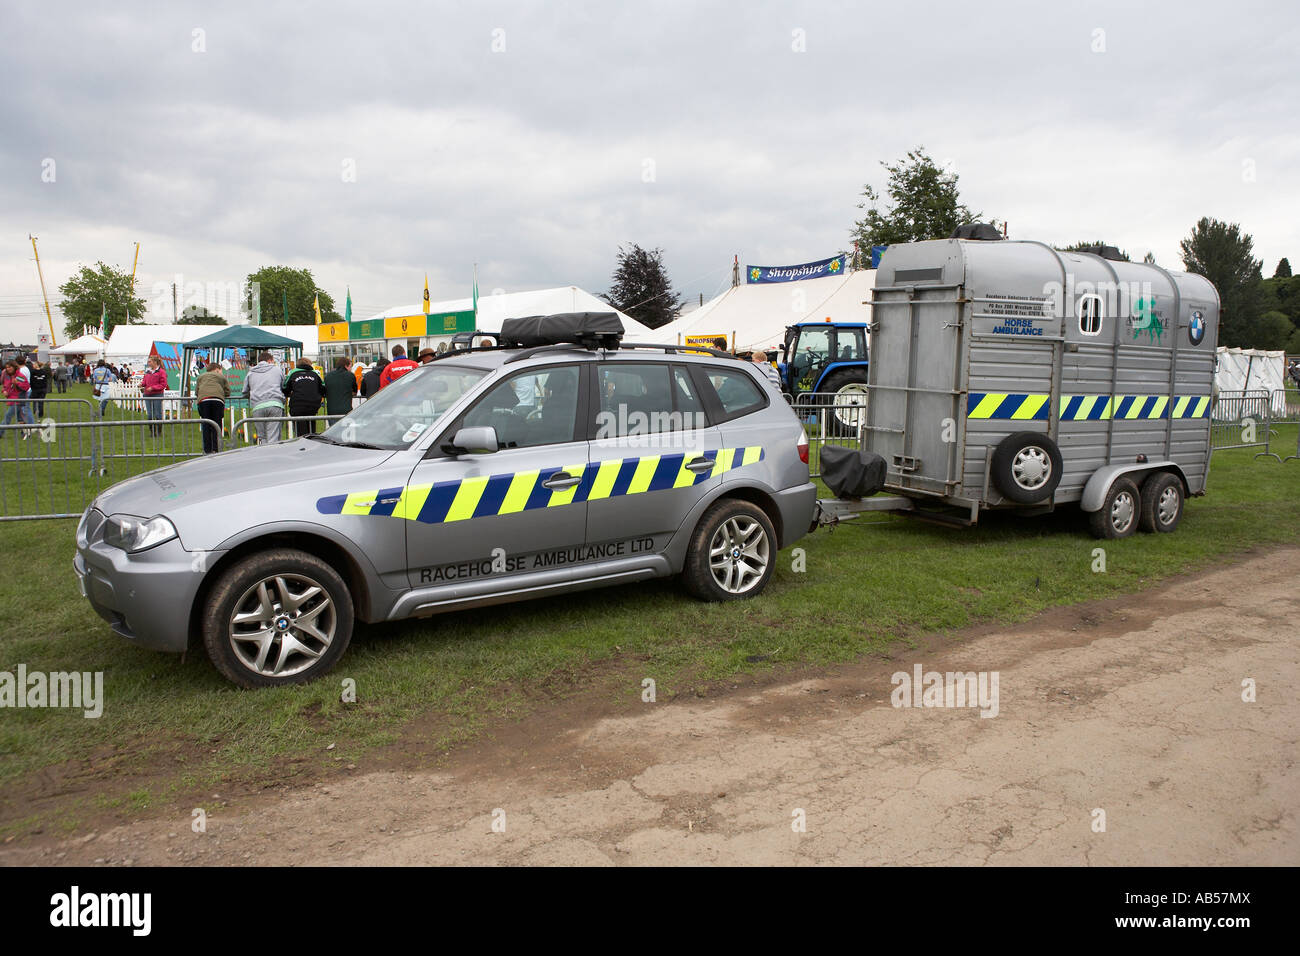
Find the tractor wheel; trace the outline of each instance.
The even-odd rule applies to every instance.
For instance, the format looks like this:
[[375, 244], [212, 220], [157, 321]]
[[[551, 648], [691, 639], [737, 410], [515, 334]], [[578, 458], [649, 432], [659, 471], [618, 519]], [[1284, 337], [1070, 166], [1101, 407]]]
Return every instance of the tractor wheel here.
[[867, 383], [868, 377], [866, 368], [850, 368], [834, 372], [821, 384], [819, 392], [832, 394], [834, 404], [828, 411], [826, 417], [829, 433], [833, 436], [856, 436], [861, 426], [865, 424], [865, 411], [868, 395]]

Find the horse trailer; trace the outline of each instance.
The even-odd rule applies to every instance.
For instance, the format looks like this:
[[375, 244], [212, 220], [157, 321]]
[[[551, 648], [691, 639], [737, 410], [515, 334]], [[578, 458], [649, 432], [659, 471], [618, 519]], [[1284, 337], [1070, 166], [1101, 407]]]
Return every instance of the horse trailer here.
[[[1089, 515], [1094, 535], [1124, 538], [1138, 528], [1169, 533], [1177, 527], [1186, 497], [1204, 494], [1210, 458], [1210, 416], [1219, 312], [1218, 292], [1205, 277], [1124, 260], [1111, 246], [1069, 253], [1039, 242], [1006, 240], [989, 226], [961, 227], [952, 239], [891, 245], [882, 256], [872, 301], [867, 405], [861, 430], [863, 454], [853, 453], [858, 487], [835, 471], [847, 458], [833, 452], [828, 483], [841, 498], [885, 490], [891, 497], [869, 501], [831, 500], [822, 506], [823, 519], [833, 520], [855, 510], [902, 510], [971, 525], [983, 510], [1009, 508], [1038, 514], [1075, 501]], [[862, 488], [862, 467], [879, 475]]]

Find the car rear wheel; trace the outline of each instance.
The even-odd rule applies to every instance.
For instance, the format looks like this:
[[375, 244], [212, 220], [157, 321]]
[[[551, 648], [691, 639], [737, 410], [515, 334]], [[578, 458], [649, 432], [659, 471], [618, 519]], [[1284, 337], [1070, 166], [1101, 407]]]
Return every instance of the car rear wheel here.
[[1140, 498], [1137, 486], [1130, 478], [1120, 477], [1115, 479], [1108, 490], [1102, 508], [1089, 515], [1092, 533], [1098, 538], [1117, 539], [1128, 537], [1136, 531], [1140, 517]]
[[330, 565], [314, 555], [293, 549], [275, 549], [246, 557], [224, 571], [207, 597], [203, 633], [206, 652], [219, 672], [234, 683], [249, 688], [308, 683], [331, 669], [345, 650], [351, 638], [354, 621], [354, 605], [345, 581]]
[[761, 508], [747, 501], [727, 498], [711, 506], [702, 517], [691, 539], [683, 574], [684, 581], [689, 591], [701, 599], [712, 601], [727, 601], [751, 598], [763, 590], [772, 574], [777, 547], [775, 533], [771, 522]]

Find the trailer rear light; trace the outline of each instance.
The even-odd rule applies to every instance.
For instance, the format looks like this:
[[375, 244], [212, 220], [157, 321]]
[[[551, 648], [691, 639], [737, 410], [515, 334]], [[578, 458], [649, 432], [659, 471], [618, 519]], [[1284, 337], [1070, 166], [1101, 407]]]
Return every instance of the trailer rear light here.
[[805, 430], [801, 429], [801, 436], [797, 446], [797, 450], [800, 461], [805, 464], [809, 464], [809, 441]]

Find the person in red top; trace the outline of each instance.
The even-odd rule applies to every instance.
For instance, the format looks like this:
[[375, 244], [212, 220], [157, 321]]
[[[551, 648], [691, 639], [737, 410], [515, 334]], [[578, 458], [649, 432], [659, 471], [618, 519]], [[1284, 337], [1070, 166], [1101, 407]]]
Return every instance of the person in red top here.
[[399, 344], [392, 347], [393, 360], [384, 369], [380, 377], [380, 389], [384, 388], [398, 378], [419, 367], [418, 363], [406, 357], [404, 347]]
[[151, 435], [162, 436], [162, 406], [163, 396], [168, 384], [168, 380], [160, 359], [156, 356], [150, 356], [141, 384]]

